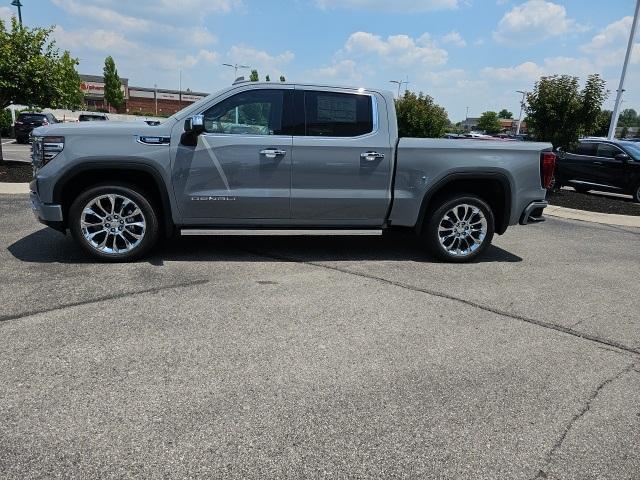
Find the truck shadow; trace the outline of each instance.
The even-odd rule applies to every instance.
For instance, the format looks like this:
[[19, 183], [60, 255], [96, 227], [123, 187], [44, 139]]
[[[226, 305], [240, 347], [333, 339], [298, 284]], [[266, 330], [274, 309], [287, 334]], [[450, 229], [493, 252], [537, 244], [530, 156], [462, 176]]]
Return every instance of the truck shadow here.
[[[227, 261], [278, 261], [289, 258], [301, 261], [356, 261], [360, 260], [387, 261], [410, 261], [432, 263], [438, 262], [422, 250], [415, 236], [401, 232], [394, 232], [382, 237], [190, 237], [178, 237], [162, 242], [144, 262], [154, 265], [162, 265], [164, 261], [200, 261], [204, 262]], [[46, 227], [15, 242], [7, 249], [18, 261], [34, 263], [56, 263], [69, 264], [96, 263], [98, 262], [83, 252], [68, 235], [64, 236]], [[499, 262], [513, 263], [522, 261], [522, 258], [496, 246], [491, 246], [476, 263]]]

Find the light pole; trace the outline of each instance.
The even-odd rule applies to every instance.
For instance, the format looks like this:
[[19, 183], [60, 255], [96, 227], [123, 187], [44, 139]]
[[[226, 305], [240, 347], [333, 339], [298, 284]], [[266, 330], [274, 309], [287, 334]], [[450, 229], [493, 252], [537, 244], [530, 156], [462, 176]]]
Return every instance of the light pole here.
[[522, 122], [522, 117], [525, 104], [525, 100], [527, 92], [525, 91], [516, 91], [517, 93], [521, 93], [522, 95], [522, 99], [520, 105], [520, 112], [518, 120], [517, 127], [516, 136], [520, 135], [521, 126]]
[[249, 69], [252, 67], [250, 66], [239, 64], [232, 64], [224, 63], [223, 66], [234, 68], [234, 82], [238, 77], [238, 70], [241, 69]]
[[398, 86], [398, 89], [397, 98], [400, 99], [401, 89], [403, 84], [406, 84], [408, 87], [409, 82], [407, 76], [407, 80], [399, 80], [401, 81], [395, 80], [391, 80], [388, 82], [399, 85]]
[[612, 114], [608, 136], [608, 140], [614, 140], [621, 106], [622, 95], [624, 91], [624, 87], [626, 79], [628, 64], [632, 53], [637, 25], [640, 12], [640, 0], [637, 0], [634, 17], [632, 24], [629, 40], [619, 85], [617, 92], [614, 110]]
[[157, 84], [154, 84], [154, 91], [155, 109], [155, 114], [157, 118], [158, 112], [158, 107], [157, 88]]
[[20, 1], [21, 0], [13, 0], [11, 4], [13, 6], [17, 7], [18, 11], [18, 16], [20, 25], [22, 26], [22, 22], [21, 9], [22, 5]]

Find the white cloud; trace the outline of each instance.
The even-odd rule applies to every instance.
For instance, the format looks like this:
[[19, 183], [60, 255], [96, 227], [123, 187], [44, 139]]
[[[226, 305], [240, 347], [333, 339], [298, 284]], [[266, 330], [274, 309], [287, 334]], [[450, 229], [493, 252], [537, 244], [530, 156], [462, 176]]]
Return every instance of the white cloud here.
[[458, 8], [461, 2], [458, 0], [397, 0], [393, 1], [385, 0], [315, 0], [315, 4], [322, 9], [328, 9], [341, 8], [357, 10], [369, 10], [403, 12], [419, 12], [441, 10], [449, 10]]
[[465, 47], [467, 44], [463, 37], [457, 31], [453, 30], [442, 37], [442, 43], [447, 44], [451, 44], [458, 47]]
[[217, 37], [210, 32], [206, 27], [195, 27], [186, 31], [192, 44], [199, 46], [204, 46], [213, 44], [217, 43]]
[[[586, 44], [581, 47], [582, 51], [590, 55], [597, 64], [604, 67], [621, 65], [624, 59], [629, 38], [633, 18], [630, 15], [608, 25], [597, 34]], [[635, 43], [631, 59], [631, 64], [640, 64], [640, 43]]]
[[595, 67], [589, 60], [584, 58], [564, 57], [551, 57], [545, 59], [542, 64], [530, 61], [509, 67], [486, 67], [481, 72], [483, 76], [497, 81], [508, 82], [534, 82], [543, 76], [567, 74], [584, 78], [595, 71]]
[[421, 64], [429, 66], [446, 64], [448, 57], [447, 51], [439, 48], [427, 32], [416, 39], [404, 34], [389, 36], [385, 39], [372, 33], [359, 31], [350, 35], [344, 47], [344, 53], [351, 55], [363, 55], [372, 54], [377, 56], [389, 64], [408, 67], [416, 64]]
[[530, 0], [522, 4], [514, 7], [502, 17], [493, 36], [496, 41], [506, 44], [514, 45], [535, 43], [551, 37], [563, 35], [573, 31], [584, 31], [585, 27], [580, 25], [574, 20], [568, 18], [565, 6], [544, 0]]
[[0, 8], [0, 20], [4, 20], [7, 24], [9, 23], [11, 19], [15, 14], [9, 7], [3, 6], [1, 7]]
[[339, 60], [326, 67], [313, 69], [305, 73], [304, 78], [310, 81], [315, 81], [320, 82], [327, 81], [343, 83], [348, 82], [359, 82], [362, 78], [362, 69], [358, 67], [355, 61], [351, 60]]
[[125, 15], [111, 9], [99, 6], [92, 5], [87, 2], [80, 3], [75, 0], [53, 0], [54, 4], [73, 15], [89, 18], [100, 23], [106, 23], [112, 28], [116, 28], [128, 31], [148, 31], [153, 23], [142, 18]]
[[[59, 46], [64, 49], [74, 52], [85, 49], [103, 52], [126, 53], [140, 49], [139, 45], [126, 39], [122, 33], [101, 29], [83, 29], [71, 31], [66, 30], [62, 27], [56, 26], [53, 32], [53, 36]], [[86, 40], [90, 38], [90, 43]]]
[[181, 64], [184, 68], [192, 68], [201, 63], [208, 63], [210, 64], [218, 62], [220, 57], [217, 52], [211, 51], [205, 49], [201, 49], [196, 55], [187, 55]]
[[228, 13], [234, 10], [240, 10], [244, 8], [244, 3], [240, 0], [160, 0], [153, 0], [149, 2], [152, 6], [156, 6], [157, 3], [161, 9], [172, 11], [187, 12], [210, 13], [215, 12]]

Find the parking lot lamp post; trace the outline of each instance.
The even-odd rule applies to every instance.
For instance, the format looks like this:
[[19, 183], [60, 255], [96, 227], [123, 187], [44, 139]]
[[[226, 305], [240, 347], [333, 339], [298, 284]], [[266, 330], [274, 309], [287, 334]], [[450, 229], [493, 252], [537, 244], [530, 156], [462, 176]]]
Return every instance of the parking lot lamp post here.
[[17, 7], [18, 11], [18, 17], [20, 25], [22, 26], [22, 22], [21, 9], [22, 5], [20, 1], [21, 0], [13, 0], [11, 4], [13, 6]]
[[633, 49], [639, 14], [640, 14], [640, 0], [637, 0], [634, 17], [632, 24], [629, 40], [619, 85], [617, 92], [614, 110], [612, 114], [608, 136], [608, 140], [613, 140], [615, 136], [622, 100], [626, 78], [628, 65]]
[[522, 121], [522, 117], [525, 104], [525, 100], [527, 92], [523, 91], [516, 91], [517, 93], [521, 93], [522, 95], [522, 99], [520, 105], [520, 112], [518, 121], [517, 126], [516, 137], [521, 134], [520, 133]]
[[154, 91], [155, 109], [155, 114], [157, 117], [158, 113], [158, 109], [157, 94], [157, 84], [154, 84]]

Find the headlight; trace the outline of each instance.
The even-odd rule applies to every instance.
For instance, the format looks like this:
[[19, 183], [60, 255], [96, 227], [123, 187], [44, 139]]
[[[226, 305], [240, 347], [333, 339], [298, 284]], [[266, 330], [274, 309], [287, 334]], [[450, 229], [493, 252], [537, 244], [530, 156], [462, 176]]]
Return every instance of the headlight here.
[[64, 148], [65, 138], [62, 136], [34, 136], [32, 139], [32, 160], [35, 168], [40, 168], [45, 165], [59, 154]]

